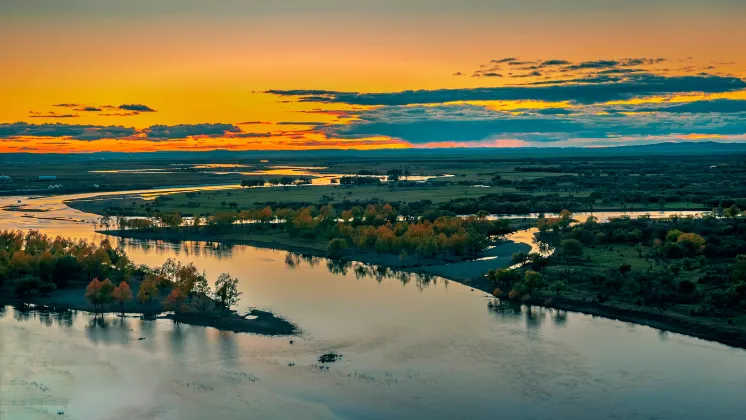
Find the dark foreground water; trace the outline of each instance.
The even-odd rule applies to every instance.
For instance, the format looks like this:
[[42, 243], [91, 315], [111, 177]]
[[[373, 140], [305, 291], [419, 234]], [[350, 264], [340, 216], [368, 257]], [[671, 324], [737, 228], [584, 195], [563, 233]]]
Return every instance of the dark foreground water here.
[[[111, 316], [94, 318], [90, 313], [49, 313], [0, 308], [0, 419], [258, 419], [262, 418], [439, 419], [461, 418], [512, 419], [741, 419], [746, 411], [746, 351], [612, 320], [536, 308], [510, 307], [489, 310], [485, 294], [443, 279], [408, 276], [361, 266], [335, 266], [322, 259], [301, 259], [282, 252], [242, 246], [229, 247], [202, 243], [172, 244], [130, 241], [124, 246], [137, 263], [159, 264], [171, 256], [206, 269], [211, 280], [224, 270], [239, 278], [244, 295], [240, 307], [256, 306], [271, 310], [298, 324], [304, 333], [293, 340], [222, 332], [213, 329]], [[11, 218], [4, 212], [0, 227], [38, 227], [54, 233], [93, 237], [90, 227], [83, 223]], [[330, 349], [343, 354], [342, 360], [321, 368], [316, 359]], [[52, 214], [82, 220], [87, 216], [60, 207]]]

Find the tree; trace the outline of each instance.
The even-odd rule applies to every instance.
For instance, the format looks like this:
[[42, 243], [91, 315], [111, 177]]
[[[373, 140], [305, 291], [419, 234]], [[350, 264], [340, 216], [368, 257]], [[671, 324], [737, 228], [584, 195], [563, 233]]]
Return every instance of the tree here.
[[98, 278], [94, 278], [89, 284], [86, 289], [85, 298], [94, 305], [94, 309], [99, 305], [101, 305], [103, 310], [103, 305], [112, 301], [112, 294], [115, 288], [114, 286], [108, 278], [103, 281], [99, 281]]
[[232, 278], [228, 273], [221, 273], [214, 285], [213, 297], [223, 310], [227, 310], [238, 303], [239, 298], [243, 293], [238, 291], [238, 284], [239, 280], [236, 278]]
[[329, 241], [327, 249], [328, 254], [329, 258], [338, 259], [342, 257], [344, 251], [348, 246], [346, 239], [336, 238]]
[[184, 266], [178, 266], [175, 277], [176, 277], [175, 283], [177, 287], [182, 291], [184, 295], [188, 296], [191, 301], [195, 285], [199, 275], [197, 269], [192, 262]]
[[740, 215], [741, 211], [737, 205], [733, 204], [732, 206], [727, 209], [724, 210], [724, 216], [730, 218], [735, 218], [739, 215]]
[[703, 247], [706, 242], [704, 238], [697, 234], [693, 233], [684, 233], [679, 235], [676, 241], [677, 244], [688, 252], [693, 253], [697, 251]]
[[561, 255], [567, 260], [580, 258], [583, 254], [583, 246], [581, 242], [576, 239], [565, 239], [560, 244]]
[[505, 290], [509, 290], [513, 289], [513, 287], [521, 278], [518, 270], [504, 269], [500, 269], [496, 270], [490, 270], [488, 273], [488, 279], [493, 282], [493, 286], [502, 285]]
[[156, 281], [157, 280], [156, 276], [152, 274], [147, 274], [140, 285], [137, 296], [139, 302], [143, 304], [146, 300], [150, 306], [152, 303], [152, 299], [154, 296], [158, 296], [158, 287]]
[[557, 296], [561, 296], [559, 295], [566, 290], [566, 286], [564, 282], [560, 280], [559, 280], [552, 282], [549, 289], [555, 292]]
[[197, 306], [203, 311], [205, 311], [210, 301], [210, 296], [212, 295], [212, 291], [210, 287], [206, 277], [203, 272], [203, 274], [198, 276], [195, 284], [194, 291], [197, 297]]
[[174, 288], [169, 294], [166, 298], [163, 303], [164, 308], [177, 312], [181, 312], [186, 309], [184, 303], [187, 299], [187, 295], [179, 288]]
[[528, 289], [528, 294], [532, 293], [534, 289], [540, 288], [543, 284], [543, 277], [540, 273], [531, 270], [527, 270], [524, 274], [524, 283]]
[[112, 299], [120, 304], [121, 313], [124, 313], [124, 303], [133, 299], [133, 294], [129, 286], [126, 281], [122, 281], [112, 292]]

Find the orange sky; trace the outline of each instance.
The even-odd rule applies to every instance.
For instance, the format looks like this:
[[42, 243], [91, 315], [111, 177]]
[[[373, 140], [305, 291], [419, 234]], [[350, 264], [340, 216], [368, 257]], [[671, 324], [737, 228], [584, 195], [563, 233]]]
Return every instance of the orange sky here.
[[[219, 15], [160, 12], [120, 15], [95, 8], [86, 0], [73, 0], [81, 3], [82, 13], [47, 12], [14, 5], [0, 15], [0, 68], [4, 69], [0, 84], [0, 123], [115, 125], [141, 130], [154, 125], [221, 123], [238, 125], [243, 132], [272, 133], [272, 137], [237, 138], [210, 135], [168, 140], [131, 139], [73, 140], [65, 137], [19, 136], [0, 138], [0, 151], [66, 151], [199, 149], [229, 148], [240, 149], [340, 147], [408, 147], [410, 141], [378, 135], [365, 138], [334, 138], [310, 126], [277, 124], [283, 122], [349, 123], [353, 119], [302, 112], [316, 109], [359, 110], [372, 108], [351, 104], [301, 103], [295, 98], [260, 93], [270, 89], [315, 89], [362, 92], [397, 92], [403, 90], [490, 87], [515, 84], [518, 79], [469, 77], [483, 63], [505, 57], [533, 60], [561, 59], [574, 62], [641, 57], [664, 57], [670, 61], [658, 67], [670, 69], [667, 75], [692, 74], [710, 65], [709, 74], [746, 76], [746, 35], [738, 2], [723, 1], [707, 8], [706, 2], [686, 1], [691, 7], [645, 7], [607, 10], [575, 8], [576, 12], [493, 9], [480, 13], [427, 10], [417, 12], [413, 0], [406, 0], [406, 13], [382, 10], [313, 13], [307, 10]], [[98, 107], [140, 103], [157, 111], [127, 116], [102, 116], [121, 112], [81, 112], [54, 104], [75, 104]], [[469, 101], [498, 110], [553, 107], [548, 101]], [[745, 99], [743, 92], [726, 92], [718, 97]], [[239, 126], [239, 122], [262, 121], [270, 124]], [[697, 96], [676, 95], [679, 101], [697, 100]], [[528, 77], [519, 82], [541, 81], [543, 77]], [[465, 77], [452, 76], [456, 72], [466, 73]]]

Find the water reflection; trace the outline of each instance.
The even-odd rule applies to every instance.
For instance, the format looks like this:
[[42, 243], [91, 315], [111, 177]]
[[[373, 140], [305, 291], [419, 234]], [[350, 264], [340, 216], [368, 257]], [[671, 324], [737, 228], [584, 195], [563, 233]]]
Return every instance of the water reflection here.
[[305, 264], [310, 267], [317, 267], [322, 261], [326, 261], [326, 267], [329, 272], [335, 275], [345, 276], [350, 272], [354, 273], [356, 280], [373, 279], [380, 284], [385, 280], [394, 280], [398, 281], [405, 286], [413, 281], [420, 292], [430, 285], [435, 285], [440, 282], [447, 286], [449, 280], [424, 273], [396, 270], [384, 265], [368, 264], [360, 262], [339, 260], [323, 258], [307, 254], [287, 252], [284, 258], [285, 266], [290, 269], [295, 269]]
[[538, 330], [548, 318], [551, 320], [555, 326], [562, 327], [566, 326], [568, 319], [567, 311], [557, 309], [531, 305], [527, 305], [520, 302], [500, 299], [495, 298], [488, 301], [487, 306], [489, 312], [503, 321], [508, 321], [512, 323], [521, 322], [525, 324], [527, 330]]

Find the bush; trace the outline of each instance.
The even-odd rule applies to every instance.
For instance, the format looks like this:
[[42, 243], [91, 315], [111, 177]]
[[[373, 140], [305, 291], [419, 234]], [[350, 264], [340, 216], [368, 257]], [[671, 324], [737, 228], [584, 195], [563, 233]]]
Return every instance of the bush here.
[[39, 278], [31, 276], [21, 278], [17, 279], [14, 284], [14, 293], [18, 296], [26, 296], [37, 290], [42, 286], [42, 282]]

